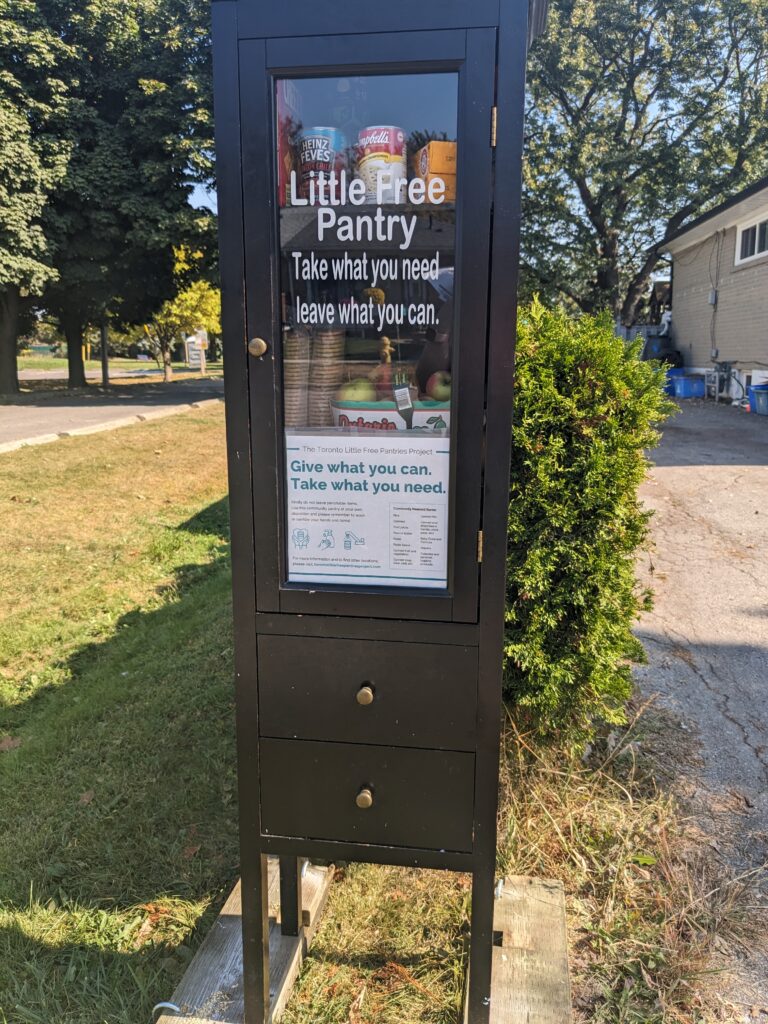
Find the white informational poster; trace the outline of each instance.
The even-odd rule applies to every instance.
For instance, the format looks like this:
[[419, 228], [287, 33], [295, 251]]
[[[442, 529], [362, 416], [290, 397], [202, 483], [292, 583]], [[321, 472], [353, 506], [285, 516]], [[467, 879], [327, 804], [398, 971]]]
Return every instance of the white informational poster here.
[[286, 430], [286, 456], [288, 578], [290, 582], [432, 588], [447, 588], [448, 508], [450, 437], [406, 431], [365, 435]]

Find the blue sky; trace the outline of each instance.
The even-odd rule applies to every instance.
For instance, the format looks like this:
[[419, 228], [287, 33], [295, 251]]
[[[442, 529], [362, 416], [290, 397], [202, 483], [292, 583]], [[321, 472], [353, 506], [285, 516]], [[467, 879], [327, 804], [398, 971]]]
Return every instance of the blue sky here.
[[195, 185], [189, 199], [189, 203], [195, 208], [203, 206], [208, 208], [217, 213], [217, 198], [215, 190], [209, 190], [200, 185]]

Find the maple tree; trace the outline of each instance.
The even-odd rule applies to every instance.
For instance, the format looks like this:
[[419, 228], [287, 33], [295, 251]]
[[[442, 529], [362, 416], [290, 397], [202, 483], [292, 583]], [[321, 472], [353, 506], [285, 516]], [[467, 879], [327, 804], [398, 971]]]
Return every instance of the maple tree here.
[[544, 299], [567, 302], [589, 313], [606, 308], [630, 325], [662, 257], [660, 246], [686, 223], [768, 172], [768, 6], [757, 0], [551, 0], [547, 32], [533, 46], [529, 65], [525, 155], [522, 250], [523, 296], [539, 292]]

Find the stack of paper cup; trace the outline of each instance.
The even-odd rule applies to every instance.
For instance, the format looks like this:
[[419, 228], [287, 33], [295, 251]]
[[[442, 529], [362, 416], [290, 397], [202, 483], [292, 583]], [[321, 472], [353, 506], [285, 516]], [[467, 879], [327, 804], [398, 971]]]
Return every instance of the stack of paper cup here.
[[345, 336], [345, 329], [323, 327], [316, 330], [312, 340], [308, 408], [308, 418], [309, 426], [315, 428], [333, 426], [333, 416], [330, 403], [342, 381], [344, 368]]
[[299, 328], [285, 332], [283, 347], [284, 417], [285, 426], [289, 428], [300, 428], [308, 425], [308, 389], [310, 366], [310, 341], [308, 332]]

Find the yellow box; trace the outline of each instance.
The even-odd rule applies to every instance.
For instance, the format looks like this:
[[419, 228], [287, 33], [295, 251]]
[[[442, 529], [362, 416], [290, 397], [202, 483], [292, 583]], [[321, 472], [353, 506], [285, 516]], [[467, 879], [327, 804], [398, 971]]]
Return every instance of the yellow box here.
[[419, 177], [426, 178], [428, 174], [449, 175], [456, 176], [457, 162], [457, 143], [446, 141], [431, 141], [417, 152], [415, 158], [415, 172]]
[[445, 183], [445, 189], [442, 202], [455, 202], [456, 196], [456, 175], [443, 173], [429, 173], [422, 177], [428, 187], [431, 180], [440, 179]]

